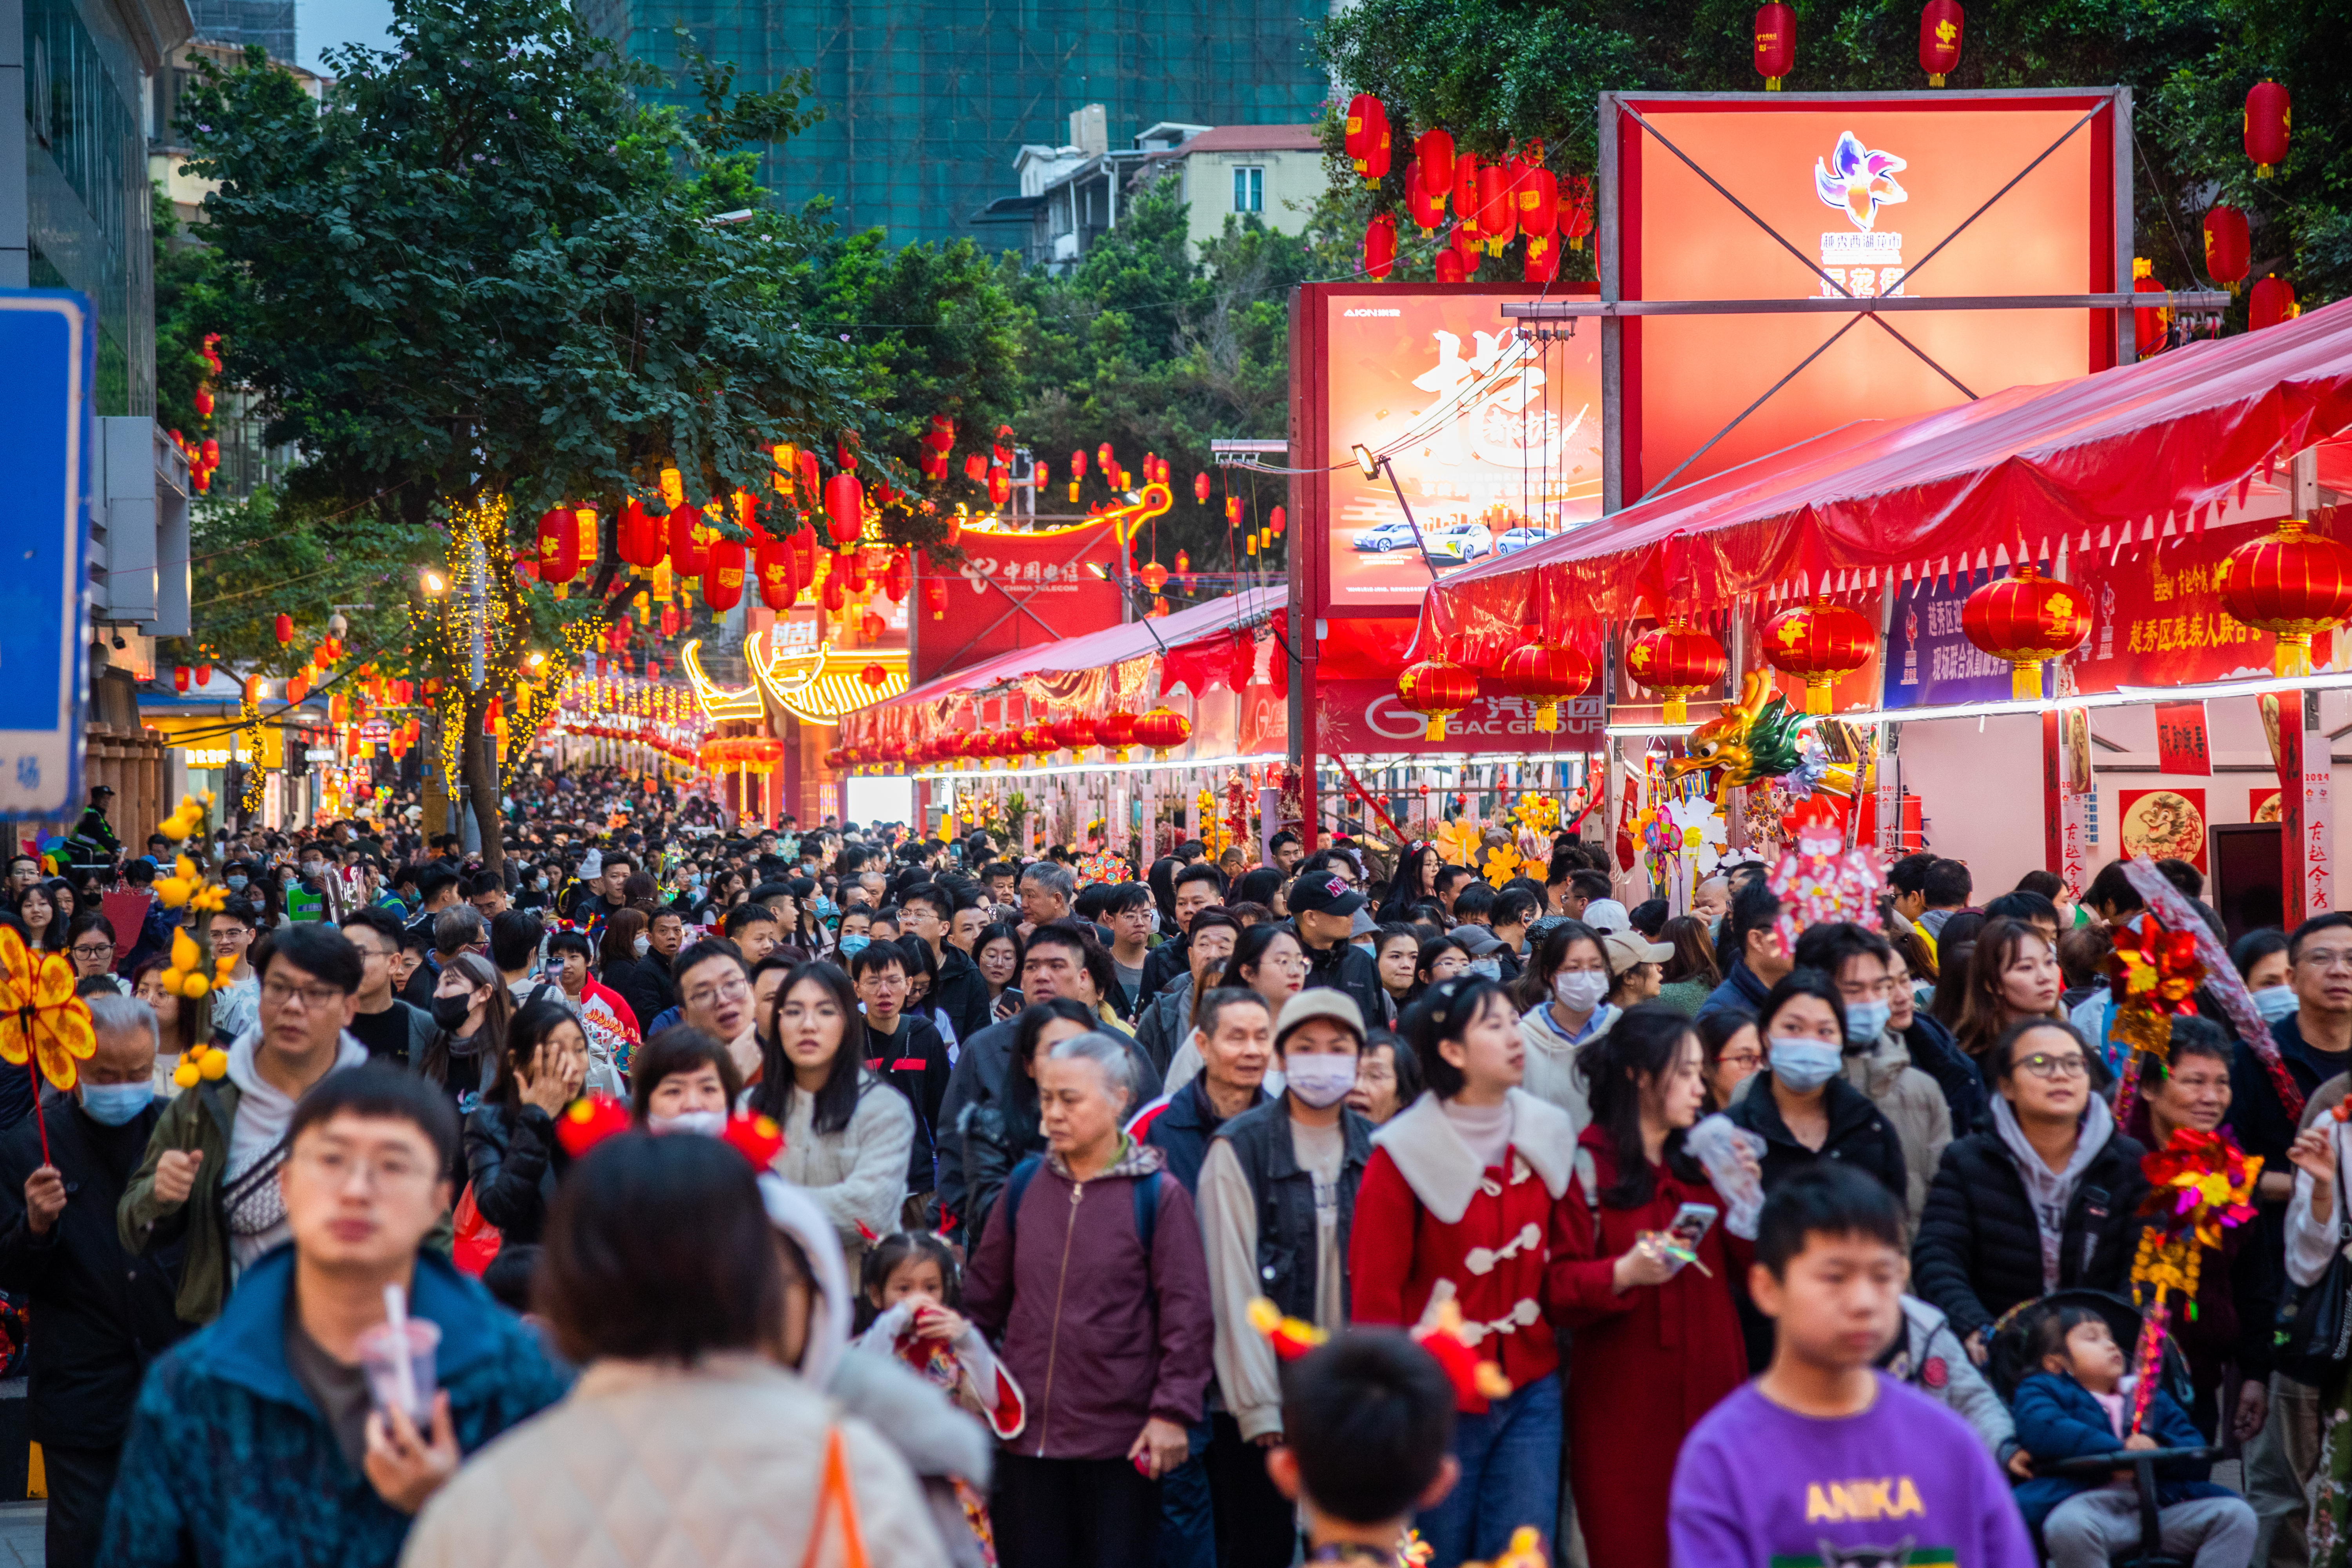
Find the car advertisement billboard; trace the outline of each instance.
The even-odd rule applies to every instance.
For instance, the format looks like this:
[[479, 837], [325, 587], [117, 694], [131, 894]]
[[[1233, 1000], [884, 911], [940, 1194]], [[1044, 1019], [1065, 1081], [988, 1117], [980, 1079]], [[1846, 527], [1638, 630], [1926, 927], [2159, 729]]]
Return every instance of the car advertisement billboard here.
[[[2129, 289], [2128, 264], [2117, 279], [2116, 187], [2118, 98], [2097, 90], [1978, 94], [1649, 96], [1614, 98], [1622, 297], [1643, 300], [1780, 300], [1814, 296], [2043, 296]], [[1723, 470], [1855, 419], [1904, 419], [2007, 388], [2075, 377], [2115, 363], [2114, 315], [2078, 309], [1639, 316], [1623, 321], [1622, 502], [1629, 505], [1673, 476], [1677, 483]]]
[[[1499, 316], [1501, 301], [1532, 300], [1570, 288], [1523, 283], [1310, 288], [1301, 309], [1316, 313], [1318, 414], [1305, 464], [1330, 470], [1318, 478], [1322, 588], [1317, 611], [1380, 608], [1416, 611], [1431, 581], [1475, 562], [1514, 551], [1601, 513], [1601, 334], [1589, 323], [1575, 335], [1543, 342]], [[1366, 478], [1354, 455], [1358, 445], [1390, 459], [1395, 473]]]

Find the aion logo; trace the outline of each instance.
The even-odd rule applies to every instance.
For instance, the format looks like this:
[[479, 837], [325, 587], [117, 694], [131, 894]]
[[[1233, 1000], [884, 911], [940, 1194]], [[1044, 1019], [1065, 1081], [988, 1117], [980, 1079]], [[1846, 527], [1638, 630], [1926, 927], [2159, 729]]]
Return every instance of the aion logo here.
[[1874, 230], [1878, 208], [1907, 201], [1907, 193], [1892, 176], [1906, 167], [1906, 160], [1883, 151], [1866, 150], [1851, 131], [1842, 132], [1828, 165], [1817, 158], [1815, 177], [1817, 195], [1825, 205], [1843, 210], [1858, 230]]

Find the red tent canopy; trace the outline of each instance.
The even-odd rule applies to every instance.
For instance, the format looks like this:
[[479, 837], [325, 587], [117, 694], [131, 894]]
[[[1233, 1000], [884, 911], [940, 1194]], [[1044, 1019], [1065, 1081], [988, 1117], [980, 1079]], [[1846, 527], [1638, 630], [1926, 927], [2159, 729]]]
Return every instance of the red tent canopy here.
[[2352, 429], [2352, 300], [2253, 333], [2191, 344], [2140, 363], [2049, 385], [2016, 387], [1905, 423], [1862, 421], [1625, 509], [1561, 537], [1448, 576], [1425, 600], [1421, 647], [1471, 660], [1536, 634], [1552, 642], [1590, 640], [1598, 619], [1705, 612], [1770, 595], [1832, 591], [2011, 561], [2024, 545], [2038, 558], [2204, 526], [2220, 507], [2242, 501], [2254, 480], [2297, 451]]

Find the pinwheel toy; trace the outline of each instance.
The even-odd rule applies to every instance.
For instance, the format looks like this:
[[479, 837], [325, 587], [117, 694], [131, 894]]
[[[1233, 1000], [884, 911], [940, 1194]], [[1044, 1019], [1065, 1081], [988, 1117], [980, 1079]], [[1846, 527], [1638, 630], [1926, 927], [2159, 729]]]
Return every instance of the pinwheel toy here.
[[2223, 1247], [2224, 1232], [2255, 1217], [2252, 1196], [2264, 1161], [2242, 1151], [2228, 1134], [2186, 1128], [2176, 1130], [2164, 1148], [2144, 1154], [2140, 1166], [2151, 1187], [2139, 1213], [2154, 1221], [2142, 1232], [2130, 1276], [2134, 1297], [2144, 1316], [2135, 1363], [2141, 1373], [2135, 1393], [2131, 1429], [2137, 1433], [2159, 1377], [2163, 1335], [2173, 1296], [2185, 1300], [2188, 1320], [2195, 1322], [2202, 1253]]
[[2118, 1119], [2128, 1119], [2142, 1077], [2151, 1068], [2159, 1077], [2167, 1070], [2172, 1018], [2194, 1011], [2194, 994], [2205, 973], [2193, 931], [2167, 930], [2152, 909], [2144, 912], [2136, 936], [2127, 932], [2106, 961], [2110, 985], [2116, 1006], [2110, 1038], [2127, 1049], [2114, 1109]]
[[78, 1059], [91, 1057], [97, 1044], [88, 1003], [75, 994], [76, 979], [71, 962], [60, 952], [34, 955], [13, 929], [0, 928], [0, 963], [6, 971], [0, 978], [0, 1059], [12, 1066], [23, 1064], [35, 1075], [36, 1123], [40, 1134], [44, 1165], [50, 1163], [45, 1121], [37, 1113], [40, 1079], [44, 1078], [60, 1091], [71, 1090], [79, 1079]]

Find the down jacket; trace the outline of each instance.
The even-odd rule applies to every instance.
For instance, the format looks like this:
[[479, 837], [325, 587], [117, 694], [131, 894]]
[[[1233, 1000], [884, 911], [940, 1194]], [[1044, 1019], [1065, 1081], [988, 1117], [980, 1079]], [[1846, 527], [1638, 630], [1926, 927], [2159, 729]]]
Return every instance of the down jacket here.
[[[949, 1558], [907, 1460], [882, 1437], [795, 1376], [754, 1353], [729, 1352], [708, 1357], [692, 1371], [616, 1361], [592, 1364], [566, 1400], [473, 1456], [423, 1510], [402, 1557], [403, 1568], [517, 1564], [582, 1568], [620, 1561], [678, 1564], [682, 1568], [750, 1562], [834, 1567], [845, 1562], [838, 1506], [820, 1506], [828, 1441], [839, 1431], [866, 1559], [875, 1568], [935, 1568]], [[812, 1528], [822, 1521], [823, 1538], [812, 1550]]]
[[[2044, 1295], [2040, 1231], [2014, 1157], [1998, 1132], [1979, 1132], [1955, 1142], [1947, 1149], [1929, 1191], [1913, 1252], [1914, 1290], [1949, 1316], [1954, 1331], [1965, 1339], [2018, 1304]], [[2114, 1132], [2082, 1172], [2064, 1215], [2060, 1248], [2060, 1287], [2123, 1291], [2138, 1234], [2136, 1214], [2147, 1185], [2139, 1165], [2144, 1151], [2137, 1142]]]
[[1906, 1211], [1909, 1226], [1916, 1232], [1930, 1180], [1953, 1135], [1951, 1117], [1945, 1094], [1935, 1079], [1914, 1066], [1904, 1037], [1891, 1030], [1881, 1035], [1870, 1049], [1844, 1057], [1845, 1078], [1878, 1108], [1899, 1136], [1906, 1164]]

